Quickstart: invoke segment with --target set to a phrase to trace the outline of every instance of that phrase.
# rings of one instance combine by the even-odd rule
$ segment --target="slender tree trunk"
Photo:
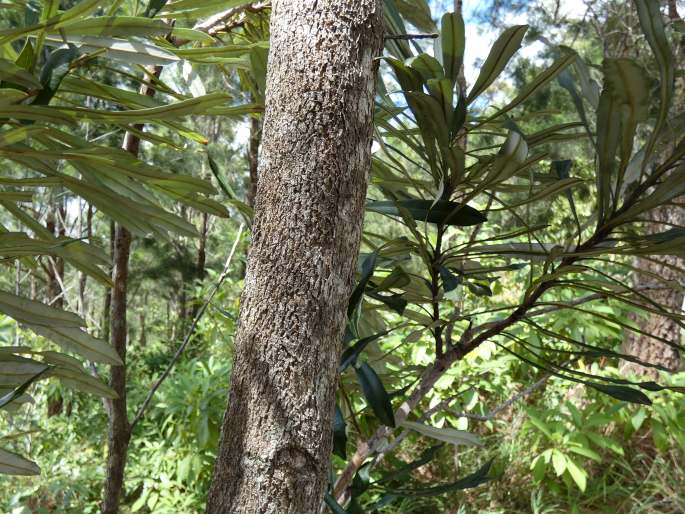
[[[198,250],[196,265],[196,276],[199,281],[203,281],[206,273],[206,246],[208,230],[208,213],[202,213],[201,220],[202,218],[201,235]]]
[[[678,350],[653,338],[630,331],[626,334],[625,351],[643,361],[663,366],[677,372],[682,365]],[[676,283],[682,283],[683,276],[679,269],[685,269],[685,260],[676,256],[657,256],[652,259],[638,259],[636,266],[647,272]],[[651,313],[647,319],[636,319],[639,327],[645,333],[662,338],[677,344],[682,343],[682,334],[679,322],[671,318]],[[663,224],[664,222],[679,226],[685,226],[685,210],[678,206],[665,205],[655,210],[650,217],[653,221],[650,228],[652,232],[662,232],[672,227]],[[682,310],[685,297],[682,292],[674,289],[663,289],[647,294],[651,300],[676,312]],[[685,105],[685,80],[681,77],[676,80],[676,92],[673,103],[674,113],[681,113]],[[635,363],[624,361],[621,368],[624,372],[629,371],[645,376],[656,376],[656,371],[652,368],[647,368]],[[647,274],[636,273],[632,281],[637,287],[655,284],[655,280]],[[681,65],[685,60],[685,35],[680,40],[675,53],[677,64]],[[675,0],[668,0],[668,15],[672,22],[680,20]],[[680,197],[674,201],[681,204],[685,203],[685,197]]]
[[[112,400],[109,421],[107,470],[102,507],[103,514],[119,514],[119,504],[124,482],[124,475],[131,432],[127,414],[126,381],[126,351],[128,334],[127,325],[127,297],[129,262],[132,234],[124,227],[117,224],[114,231],[112,280],[113,284],[110,302],[110,332],[112,345],[119,355],[124,365],[111,367],[110,387],[119,395],[117,399]],[[122,147],[135,156],[139,154],[140,138],[127,131]],[[142,95],[154,96],[155,90],[144,84],[139,91]],[[157,78],[161,72],[161,66],[150,69]],[[143,125],[136,125],[137,130],[143,130]]]
[[[127,303],[128,265],[132,237],[129,231],[121,225],[116,225],[113,261],[113,287],[111,297],[111,342],[123,362],[122,366],[112,366],[110,383],[110,387],[117,393],[118,398],[112,400],[109,424],[107,473],[106,478],[104,499],[102,509],[103,514],[117,514],[119,510],[119,502],[123,484],[128,445],[130,438],[130,432],[127,414],[126,381]]]
[[[108,341],[110,338],[110,328],[111,322],[110,318],[111,302],[112,293],[111,289],[105,289],[102,318],[102,334],[101,338]],[[110,221],[110,254],[112,261],[112,265],[110,268],[110,275],[112,275],[113,271],[114,248],[116,227],[114,221]]]
[[[318,511],[326,484],[332,446],[332,424],[338,365],[347,304],[354,280],[370,163],[375,67],[382,41],[382,2],[378,0],[277,0],[273,2],[265,116],[253,234],[238,329],[229,405],[223,421],[222,439],[207,504],[208,514],[308,514]]]
[[[204,281],[206,274],[206,247],[209,224],[209,218],[207,213],[202,213],[201,220],[200,240],[199,243],[195,270],[196,280],[201,283]],[[204,301],[202,293],[193,298],[191,314],[190,318],[194,320]]]
[[[87,274],[82,271],[79,281],[79,296],[80,312],[81,316],[87,319],[88,311],[88,303],[86,294],[87,290]],[[92,231],[93,209],[92,205],[87,204],[87,209],[85,233],[85,237],[87,237],[90,244],[92,241]]]
[[[58,257],[49,257],[47,267],[48,271],[47,290],[47,303],[61,309],[64,305],[64,297],[61,285],[64,279],[64,260]],[[46,225],[47,230],[55,237],[64,237],[66,233],[64,224],[64,220],[66,216],[66,210],[62,200],[59,200],[59,207],[51,206],[47,216]]]
[[[62,286],[64,279],[64,262],[62,258],[50,256],[47,260],[47,303],[61,310],[64,306],[64,293]],[[59,199],[57,208],[52,204],[47,214],[46,227],[50,234],[56,237],[64,237],[66,232],[64,223],[65,221],[66,213],[63,200]],[[61,391],[59,387],[47,397],[47,416],[50,417],[61,415],[63,411],[64,403]]]

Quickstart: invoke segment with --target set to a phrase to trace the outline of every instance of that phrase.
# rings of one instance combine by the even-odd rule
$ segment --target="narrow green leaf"
[[[367,204],[367,209],[373,212],[396,216],[400,215],[400,209],[406,209],[411,215],[413,219],[432,223],[459,226],[472,226],[488,221],[483,213],[468,205],[445,200],[439,200],[435,203],[430,200],[410,199],[412,200],[384,201],[372,201]]]
[[[33,101],[33,105],[48,105],[57,91],[63,79],[69,72],[69,68],[72,62],[79,56],[79,51],[73,46],[66,48],[59,48],[50,54],[40,73],[40,83],[44,86]]]
[[[84,320],[75,314],[63,311],[36,301],[27,299],[4,291],[0,291],[0,310],[9,316],[22,323],[41,325],[52,327],[77,328],[85,325]]]
[[[461,68],[463,65],[463,60],[465,44],[465,31],[464,22],[461,13],[447,13],[443,15],[441,22],[440,43],[442,54],[442,61],[446,76],[455,84]]]
[[[147,37],[164,36],[172,31],[172,26],[162,20],[158,19],[153,20],[146,17],[118,16],[101,16],[82,19],[70,24],[66,28],[59,30],[67,36],[85,36],[108,37],[117,37],[126,38],[132,36],[140,38]],[[51,31],[54,35],[57,31]]]
[[[461,281],[459,277],[455,275],[446,267],[441,265],[439,268],[439,273],[443,283],[443,287],[446,292],[451,291],[455,289],[460,285]]]
[[[361,268],[361,274],[359,282],[353,291],[349,300],[347,313],[349,319],[360,304],[366,287],[374,272],[376,265],[378,254],[377,252],[373,252],[367,256],[362,263]]]
[[[597,173],[598,224],[602,224],[609,214],[613,193],[611,185],[615,175],[615,158],[620,140],[620,128],[621,124],[620,109],[610,92],[606,89],[601,92],[597,115],[597,154],[598,158]]]
[[[168,3],[168,0],[149,0],[148,4],[144,12],[144,16],[152,18]]]
[[[504,107],[488,118],[484,123],[486,123],[508,112],[533,96],[540,89],[556,77],[567,67],[575,61],[577,57],[575,53],[568,53],[558,59],[523,87],[515,98]]]
[[[581,491],[585,491],[587,483],[587,473],[571,459],[567,457],[566,463],[567,469],[571,477],[574,481]]]
[[[655,56],[659,68],[660,78],[660,95],[661,101],[657,121],[649,141],[646,146],[645,156],[649,156],[656,140],[668,116],[675,83],[675,59],[666,34],[664,21],[660,9],[659,1],[651,0],[634,0],[643,33]]]
[[[467,104],[469,104],[491,85],[497,78],[504,69],[513,55],[517,52],[521,45],[524,36],[528,28],[527,24],[512,27],[504,31],[494,44],[480,71],[479,76],[470,91],[467,97]]]
[[[595,389],[620,400],[638,404],[651,405],[652,403],[648,396],[641,391],[628,387],[616,385],[591,383],[590,385]]]
[[[44,368],[37,373],[26,380],[20,385],[10,392],[0,397],[0,409],[4,408],[12,402],[24,394],[30,385],[39,379],[50,367],[45,364]]]
[[[324,497],[324,501],[329,508],[333,514],[348,514],[346,510],[341,506],[331,494],[330,492],[326,492]]]
[[[435,31],[436,26],[432,18],[430,8],[426,0],[396,0],[397,9],[404,19],[419,30],[426,32],[430,32]]]
[[[334,444],[333,453],[344,459],[347,458],[346,446],[347,442],[346,427],[344,417],[341,410],[336,403],[335,410],[333,428],[333,440]]]
[[[341,373],[350,366],[354,366],[360,353],[372,342],[375,341],[389,333],[389,331],[385,331],[363,338],[357,341],[351,346],[346,349],[341,356],[339,369]]]
[[[476,487],[490,480],[489,475],[490,470],[493,460],[490,460],[475,472],[455,482],[422,489],[402,490],[390,490],[392,493],[407,497],[427,497],[441,495],[448,492],[467,489]]]
[[[395,481],[403,481],[410,476],[411,472],[430,462],[434,459],[438,452],[444,445],[441,443],[424,450],[419,458],[407,464],[401,466],[386,474],[375,483],[380,484]]]
[[[30,73],[21,67],[5,59],[0,58],[0,82],[4,82],[21,86],[30,89],[41,89],[41,83]]]
[[[478,436],[472,433],[447,427],[443,428],[438,428],[420,423],[408,421],[402,421],[400,426],[413,430],[428,437],[455,445],[474,446],[481,446],[482,442]]]
[[[431,79],[442,79],[445,75],[443,68],[437,60],[428,54],[422,54],[408,61],[409,68],[417,71],[421,76],[424,82],[425,82]]]
[[[0,448],[0,474],[19,475],[23,475],[27,476],[40,474],[40,468],[35,463],[24,458],[16,454]]]
[[[385,425],[394,428],[395,426],[394,414],[390,398],[381,381],[375,371],[365,362],[355,369],[363,394],[377,418]]]

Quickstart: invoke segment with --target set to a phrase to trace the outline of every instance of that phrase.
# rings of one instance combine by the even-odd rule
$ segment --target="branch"
[[[558,283],[554,280],[540,282],[537,286],[511,314],[502,320],[482,326],[480,332],[468,330],[463,334],[460,343],[436,360],[433,365],[425,369],[419,380],[419,384],[395,413],[396,425],[407,419],[408,415],[421,401],[453,363],[458,361],[483,343],[526,317],[543,294]],[[584,243],[577,246],[573,255],[563,258],[556,270],[569,266],[582,259],[582,253],[604,241],[621,222],[619,218],[628,210],[651,185],[652,180],[648,179],[635,189],[631,195],[603,226],[596,229],[593,235]],[[368,441],[360,444],[347,466],[338,478],[333,489],[333,498],[340,498],[351,482],[356,472],[368,457],[378,450],[394,429],[382,425]]]
[[[248,12],[255,13],[265,9],[271,7],[271,1],[259,1],[228,9],[213,16],[202,22],[195,25],[194,29],[205,32],[211,36],[215,36],[220,32],[225,32],[231,29],[237,23],[230,21],[235,17],[239,15],[243,15]]]
[[[439,34],[435,33],[429,33],[425,34],[409,34],[389,35],[385,35],[384,38],[386,40],[403,40],[426,39],[435,39],[439,37]]]
[[[137,423],[141,420],[154,395],[161,385],[171,372],[174,366],[190,342],[195,332],[197,325],[203,316],[218,290],[227,276],[230,269],[231,262],[236,250],[244,228],[244,223],[241,223],[232,247],[221,274],[205,301],[195,316],[182,343],[177,350],[165,370],[149,391],[145,399],[139,408],[133,420],[130,425],[130,431],[132,432]]]

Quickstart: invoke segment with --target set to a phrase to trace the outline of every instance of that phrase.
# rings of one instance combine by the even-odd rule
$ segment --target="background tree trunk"
[[[119,510],[119,502],[123,484],[128,445],[130,438],[130,432],[127,414],[126,381],[127,305],[128,267],[131,241],[131,234],[124,226],[116,225],[113,261],[113,287],[111,297],[111,343],[123,362],[122,366],[112,366],[110,382],[110,386],[117,393],[118,398],[112,400],[109,424],[107,473],[106,477],[104,498],[102,510],[103,514],[117,514]]]
[[[50,256],[46,260],[47,266],[47,278],[46,303],[60,309],[64,308],[65,292],[61,289],[64,282],[64,260],[58,257]],[[46,227],[50,234],[58,238],[65,236],[66,232],[65,224],[66,222],[66,207],[64,203],[64,199],[60,197],[56,201],[53,197],[54,204],[50,206],[47,216],[46,223]],[[47,416],[50,417],[61,415],[63,411],[64,401],[60,387],[58,386],[47,398]]]
[[[663,366],[677,372],[682,365],[678,350],[653,338],[631,331],[626,335],[625,351],[643,361]],[[654,274],[664,279],[683,284],[683,274],[680,270],[685,269],[685,260],[674,256],[658,256],[651,259],[639,258],[635,265],[647,273],[634,273],[633,284],[637,287],[660,285],[648,273]],[[671,341],[676,344],[681,344],[682,338],[681,326],[679,322],[668,317],[652,314],[647,318],[636,319],[640,329],[647,334]],[[667,223],[677,226],[685,226],[685,211],[677,206],[666,205],[655,210],[650,218],[654,221],[649,230],[653,232],[661,232],[672,228]],[[685,296],[682,292],[672,289],[663,289],[658,291],[646,293],[648,297],[659,305],[666,306],[674,313],[682,309]],[[685,102],[685,80],[681,77],[676,80],[676,90],[674,96],[674,112],[681,112]],[[647,368],[635,363],[624,361],[621,367],[623,372],[633,372],[638,374],[656,376],[656,371],[652,368]],[[680,40],[675,52],[676,62],[680,66],[685,60],[685,35]],[[668,14],[671,21],[680,20],[675,0],[668,0]],[[685,203],[685,197],[676,198],[676,203]]]
[[[355,274],[370,161],[376,59],[382,44],[382,7],[381,0],[278,0],[273,3],[264,126],[252,242],[243,294],[228,408],[223,421],[222,439],[208,500],[207,513],[307,514],[318,511],[326,484],[332,446],[332,423],[341,340],[346,320],[346,309]]]
[[[124,482],[124,475],[131,432],[127,412],[126,348],[128,335],[127,324],[127,299],[129,260],[132,238],[131,233],[123,226],[116,224],[114,235],[112,260],[113,264],[112,277],[113,286],[110,299],[110,332],[112,345],[119,355],[124,365],[111,367],[110,387],[117,393],[118,398],[112,400],[109,421],[107,470],[102,508],[103,514],[118,514],[120,498]],[[139,154],[140,141],[139,137],[130,132],[126,132],[122,148],[136,156]],[[140,87],[140,94],[154,96],[155,90],[146,84]],[[150,70],[154,77],[159,77],[162,67],[152,67]],[[143,125],[135,125],[136,130],[143,130]]]

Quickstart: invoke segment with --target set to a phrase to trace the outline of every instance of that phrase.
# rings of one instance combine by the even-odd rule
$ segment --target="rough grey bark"
[[[642,361],[660,365],[677,372],[681,366],[681,359],[678,350],[651,337],[634,332],[628,332],[624,344],[626,353],[633,355]],[[638,259],[635,265],[647,273],[636,273],[633,278],[633,285],[641,288],[655,283],[650,273],[669,281],[683,285],[685,278],[680,270],[685,269],[685,260],[674,256],[657,256],[651,259]],[[651,313],[648,318],[636,318],[639,328],[646,333],[678,344],[682,344],[682,333],[680,324],[671,318]],[[685,196],[675,200],[676,205],[666,205],[655,210],[651,215],[653,222],[648,229],[656,234],[672,227],[666,223],[676,226],[685,226]],[[676,313],[682,309],[685,296],[681,291],[673,289],[662,289],[646,293],[650,300]],[[676,82],[676,90],[673,107],[675,113],[682,113],[685,106],[685,80],[681,77]],[[621,366],[622,371],[635,373],[645,376],[656,376],[656,370],[626,361]],[[680,39],[676,52],[676,62],[680,65],[685,62],[685,36]],[[672,22],[680,20],[675,0],[668,0],[668,15]],[[675,142],[669,146],[668,151],[673,151]]]
[[[266,101],[253,234],[237,335],[229,405],[223,421],[222,439],[207,504],[207,513],[309,514],[318,511],[326,484],[332,446],[332,423],[341,340],[346,320],[346,306],[353,285],[369,171],[376,62],[382,44],[382,4],[380,0],[276,0],[273,4]]]
[[[250,132],[247,156],[249,169],[248,184],[248,189],[246,197],[247,204],[251,207],[254,207],[254,203],[257,190],[258,178],[258,162],[259,148],[261,141],[261,123],[259,118],[255,117],[250,119]]]

